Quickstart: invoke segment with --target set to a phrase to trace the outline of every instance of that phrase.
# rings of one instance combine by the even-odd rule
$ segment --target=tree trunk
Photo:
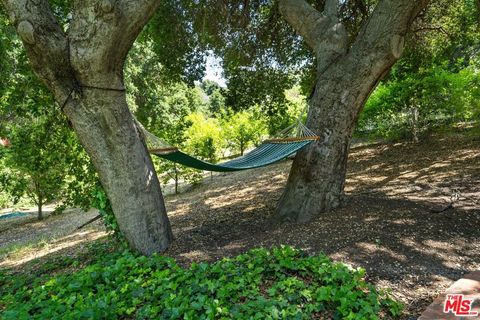
[[[178,165],[174,164],[175,181],[175,194],[178,194],[178,186],[179,180],[177,166]]]
[[[417,107],[412,107],[410,111],[411,115],[411,121],[412,133],[413,141],[416,143],[420,142],[419,141],[419,127],[418,129],[419,123],[418,125],[419,112]]]
[[[64,30],[55,17],[48,0],[3,0],[3,5],[24,44],[31,65],[38,76],[52,92],[56,100],[69,119],[96,168],[111,203],[120,228],[132,248],[146,255],[165,250],[173,239],[164,204],[159,182],[145,144],[128,108],[124,91],[123,70],[126,56],[138,35],[160,4],[158,0],[88,0],[76,1],[72,9],[68,30]]]
[[[38,209],[38,213],[37,217],[39,221],[43,220],[43,200],[41,196],[39,196],[38,201],[37,207]]]
[[[315,53],[317,58],[317,81],[314,93],[309,103],[310,108],[307,119],[307,126],[322,137],[321,141],[312,144],[298,153],[292,166],[286,187],[277,207],[274,219],[280,221],[303,222],[309,221],[322,212],[338,207],[343,200],[347,165],[347,161],[351,138],[357,118],[372,90],[400,56],[403,50],[405,33],[420,10],[425,7],[428,1],[394,0],[380,0],[376,8],[362,28],[351,46],[348,45],[348,36],[337,16],[338,0],[326,0],[324,12],[320,13],[303,0],[281,0],[279,8],[285,18],[302,36]]]
[[[87,88],[83,92],[82,98],[75,108],[67,108],[66,112],[74,128],[92,160],[96,168],[102,183],[112,204],[112,207],[120,227],[131,247],[147,255],[165,250],[173,239],[158,179],[152,162],[141,136],[141,132],[136,126],[127,104],[124,92]]]
[[[350,76],[340,77],[336,76],[329,79],[324,79],[320,81],[310,103],[310,108],[307,125],[311,129],[321,134],[321,140],[314,143],[309,147],[300,151],[295,158],[287,183],[286,187],[277,207],[276,214],[276,219],[283,221],[296,222],[300,223],[310,221],[318,214],[338,207],[342,203],[346,174],[348,153],[355,122],[359,109],[375,84],[354,88],[355,83]],[[365,78],[361,78],[357,83],[361,84]]]

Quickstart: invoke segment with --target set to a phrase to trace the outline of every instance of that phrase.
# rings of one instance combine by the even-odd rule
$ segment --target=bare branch
[[[3,0],[2,3],[9,15],[11,21],[15,26],[19,35],[22,40],[27,52],[30,61],[34,70],[41,79],[53,92],[58,101],[63,101],[68,96],[75,81],[73,77],[73,73],[69,61],[69,56],[68,41],[62,29],[54,16],[47,0]]]
[[[433,31],[438,31],[450,38],[453,37],[441,26],[433,26],[429,27],[426,26],[422,27],[421,27],[411,31],[414,33],[424,32]]]

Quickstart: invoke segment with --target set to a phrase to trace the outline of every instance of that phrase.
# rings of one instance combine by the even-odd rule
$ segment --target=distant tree
[[[478,53],[480,52],[480,31],[478,1],[448,0],[433,1],[428,9],[413,24],[412,31],[406,39],[408,45],[403,56],[395,65],[373,93],[361,114],[357,133],[392,138],[411,138],[417,141],[423,133],[435,127],[458,121],[478,119],[479,99]]]
[[[230,113],[223,117],[222,121],[222,125],[224,133],[224,136],[230,149],[243,155],[245,150],[252,145],[258,145],[261,140],[267,133],[267,128],[266,123],[259,114],[252,111],[242,111],[235,113]]]
[[[14,28],[7,23],[0,6],[0,57],[0,74],[3,79],[0,83],[0,137],[7,137],[7,145],[11,140],[16,141],[12,148],[5,149],[3,165],[0,169],[3,175],[3,182],[7,189],[11,190],[16,201],[20,197],[29,195],[38,205],[45,201],[58,200],[57,210],[61,210],[67,206],[78,206],[87,209],[92,201],[92,189],[98,179],[89,158],[84,149],[75,136],[65,117],[55,104],[53,96],[34,74],[29,64],[26,53],[20,40],[17,36]],[[33,165],[37,163],[40,165],[37,173]],[[42,177],[45,176],[45,181],[34,181]]]
[[[47,117],[39,117],[32,119],[27,119],[12,128],[11,135],[12,145],[4,154],[4,167],[0,174],[0,185],[12,195],[16,201],[25,196],[31,199],[37,206],[39,220],[43,219],[43,205],[60,197],[63,191],[68,173],[67,156],[70,152],[67,140],[71,132],[63,125],[54,124],[54,119]]]
[[[226,104],[226,98],[227,90],[219,85],[215,81],[209,80],[204,80],[200,86],[208,97],[208,106],[209,112],[213,115],[218,114],[225,110]]]
[[[410,138],[417,142],[423,133],[436,127],[461,121],[480,120],[479,115],[480,105],[479,101],[480,95],[480,77],[473,66],[454,73],[441,67],[433,67],[419,72],[415,72],[411,76],[381,84],[373,93],[359,119],[358,133],[387,138]]]
[[[223,150],[225,147],[225,141],[222,136],[222,129],[219,120],[215,118],[209,118],[201,113],[197,112],[189,115],[186,119],[190,124],[185,133],[185,144],[186,151],[204,160],[215,163],[219,159],[222,157]]]
[[[128,98],[131,102],[130,107],[136,117],[149,132],[162,139],[170,145],[182,148],[186,140],[184,132],[188,127],[187,115],[197,111],[206,111],[208,107],[208,99],[201,87],[191,86],[183,82],[174,82],[164,79],[165,75],[164,65],[160,63],[153,43],[148,41],[137,41],[130,52],[125,69],[127,86],[129,90]],[[173,180],[175,184],[175,193],[178,193],[180,179],[189,182],[198,182],[201,176],[198,170],[185,167],[164,159],[154,158],[153,161],[158,171],[160,180],[164,183],[168,183]]]

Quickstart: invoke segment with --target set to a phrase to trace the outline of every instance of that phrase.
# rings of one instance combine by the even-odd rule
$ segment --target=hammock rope
[[[321,138],[299,121],[280,132],[274,137],[264,141],[257,147],[244,155],[234,159],[215,164],[193,157],[183,152],[176,147],[170,145],[146,130],[141,126],[150,153],[167,160],[201,170],[223,172],[236,171],[256,168],[269,165],[284,159],[300,150],[315,141]],[[292,131],[297,134],[292,136]]]

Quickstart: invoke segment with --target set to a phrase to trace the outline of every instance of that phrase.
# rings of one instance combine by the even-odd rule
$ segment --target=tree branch
[[[324,14],[328,16],[332,16],[336,17],[338,14],[339,3],[338,0],[327,0],[325,1]]]
[[[429,27],[427,26],[423,26],[425,27],[421,27],[411,31],[414,33],[424,32],[433,31],[438,31],[442,33],[448,37],[451,38],[451,35],[441,26],[433,26]]]
[[[160,4],[157,0],[76,0],[74,4],[73,18],[68,33],[72,46],[71,59],[78,78],[85,85],[123,89],[123,69],[125,58],[138,35]],[[115,78],[112,84],[112,74]]]
[[[319,35],[326,30],[331,23],[330,19],[326,15],[321,13],[303,0],[279,0],[279,9],[281,14],[287,21],[304,39],[311,48],[315,49],[319,41]]]
[[[57,101],[61,102],[67,98],[74,83],[73,73],[69,61],[69,56],[68,41],[62,29],[54,16],[47,0],[2,0],[1,4],[4,6],[26,49],[29,60],[34,70],[41,79],[53,92]]]
[[[327,0],[323,13],[319,12],[303,0],[280,0],[279,8],[281,13],[290,25],[304,38],[307,43],[314,51],[317,58],[317,74],[319,75],[334,61],[347,52],[348,44],[348,36],[345,28],[339,21],[337,16],[338,6],[338,0]]]
[[[418,15],[427,5],[430,0],[420,0],[416,1],[406,0],[381,0],[378,4],[365,25],[362,28],[352,48],[351,52],[355,55],[361,56],[370,55],[383,56],[387,55],[393,58],[392,62],[400,57],[404,48],[404,38],[413,21]]]

